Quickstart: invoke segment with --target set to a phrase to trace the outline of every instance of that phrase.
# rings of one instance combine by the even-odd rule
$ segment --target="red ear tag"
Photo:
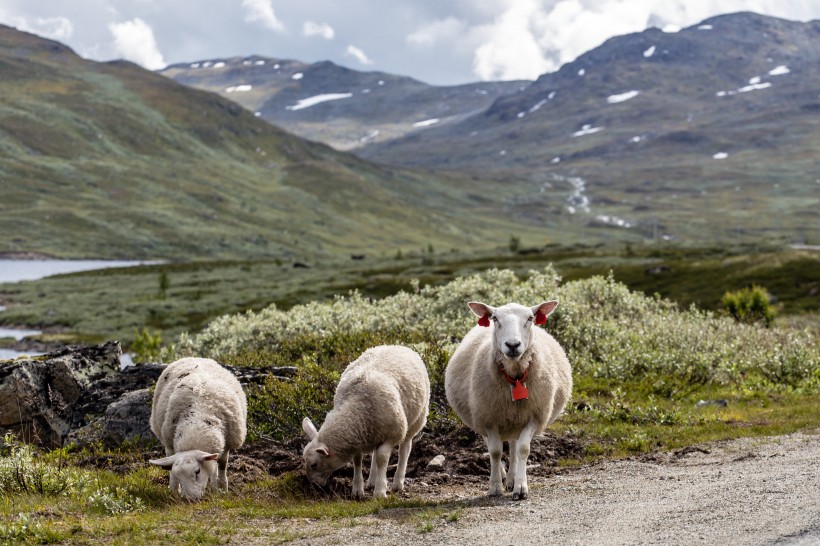
[[[513,401],[526,400],[528,399],[528,390],[525,385],[522,384],[520,380],[516,380],[515,385],[511,387],[512,399]]]
[[[478,325],[482,326],[483,327],[489,327],[490,325],[489,314],[485,314],[485,315],[481,317],[478,321]]]
[[[547,316],[541,312],[539,310],[535,315],[535,321],[534,321],[536,325],[541,325],[546,324]]]

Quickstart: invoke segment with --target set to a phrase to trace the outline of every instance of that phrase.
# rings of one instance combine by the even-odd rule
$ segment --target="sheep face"
[[[219,453],[209,453],[197,450],[183,451],[159,460],[150,460],[149,462],[171,472],[171,490],[177,489],[179,494],[186,500],[197,501],[201,499],[209,482],[215,479],[217,470],[215,461],[218,457]]]
[[[513,302],[497,308],[478,302],[469,302],[468,305],[475,315],[480,316],[479,325],[488,326],[492,323],[495,348],[508,359],[517,360],[528,350],[531,338],[531,328],[533,323],[544,324],[548,315],[557,307],[559,301],[547,301],[532,307],[527,307]]]
[[[334,458],[327,446],[318,440],[318,433],[315,427],[309,418],[305,417],[302,423],[303,429],[310,441],[305,447],[303,451],[303,457],[305,465],[305,473],[307,478],[313,483],[320,486],[324,486],[332,472],[341,466],[337,458]]]

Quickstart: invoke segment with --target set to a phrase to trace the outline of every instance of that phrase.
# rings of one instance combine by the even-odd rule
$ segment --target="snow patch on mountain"
[[[324,102],[349,98],[352,97],[352,93],[331,93],[327,94],[321,94],[299,100],[296,105],[286,106],[286,110],[295,111],[311,107]]]

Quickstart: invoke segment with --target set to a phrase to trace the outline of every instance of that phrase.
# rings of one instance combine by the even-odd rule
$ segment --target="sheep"
[[[303,451],[306,477],[312,482],[321,486],[325,484],[332,472],[352,460],[354,467],[352,494],[356,499],[364,496],[364,482],[362,474],[362,460],[365,452],[372,452],[367,487],[374,490],[374,497],[387,497],[387,466],[393,447],[399,444],[399,460],[392,484],[392,492],[403,491],[406,468],[414,437],[425,426],[429,409],[430,385],[425,364],[415,351],[403,346],[378,346],[367,350],[346,368],[342,374],[334,396],[334,406],[318,431],[308,417],[303,418],[302,427],[309,440]]]
[[[547,301],[531,307],[510,303],[497,308],[478,302],[469,302],[468,307],[480,318],[477,325],[468,332],[449,360],[445,373],[445,391],[448,402],[465,424],[483,437],[489,450],[491,463],[489,495],[496,496],[502,493],[502,481],[507,477],[507,489],[513,492],[514,501],[528,498],[526,467],[532,437],[541,432],[558,417],[570,397],[572,386],[571,368],[565,353],[556,340],[543,329],[531,325],[545,324],[547,316],[558,306],[558,301]],[[509,442],[510,480],[501,461],[504,440]]]
[[[234,375],[213,360],[205,358],[183,358],[167,366],[158,379],[153,397],[150,427],[165,447],[166,457],[148,462],[170,471],[170,488],[172,492],[180,492],[183,498],[194,501],[200,499],[208,485],[213,489],[228,489],[227,470],[229,451],[239,448],[246,438],[247,400],[240,384]]]

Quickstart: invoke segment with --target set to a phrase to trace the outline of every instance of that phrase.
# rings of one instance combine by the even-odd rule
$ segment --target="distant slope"
[[[464,192],[444,176],[423,176],[381,167],[291,135],[259,119],[236,104],[214,94],[195,90],[125,62],[97,63],[83,60],[63,45],[5,27],[0,30],[0,252],[40,252],[62,257],[175,258],[287,257],[308,259],[334,253],[394,253],[399,249],[506,243],[517,221],[494,213],[502,207],[480,197],[480,188]],[[491,211],[481,234],[474,229],[472,216]]]
[[[820,154],[820,21],[799,23],[744,12],[716,17],[671,35],[656,29],[614,38],[553,73],[543,75],[523,91],[499,98],[486,110],[456,123],[360,149],[360,156],[386,164],[470,173],[481,179],[492,178],[509,182],[523,215],[568,219],[567,228],[623,227],[653,237],[685,240],[721,240],[768,238],[810,242],[820,240]]]
[[[429,85],[410,78],[379,72],[359,72],[326,61],[310,64],[292,60],[283,60],[254,56],[245,58],[217,59],[169,66],[160,73],[186,85],[218,93],[237,102],[266,120],[310,140],[323,142],[341,150],[358,148],[410,134],[421,133],[429,127],[448,125],[487,108],[499,97],[520,90],[531,82],[491,82],[442,87]]]

